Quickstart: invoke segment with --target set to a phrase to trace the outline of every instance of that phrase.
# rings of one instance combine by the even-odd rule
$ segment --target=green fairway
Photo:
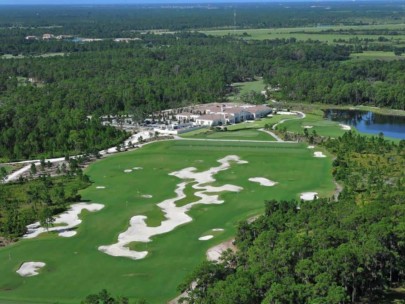
[[[187,133],[182,137],[187,138],[212,139],[219,139],[242,140],[249,140],[272,141],[276,140],[270,135],[265,132],[261,131],[252,128],[250,129],[235,130],[221,131],[215,131],[207,129],[202,129],[198,130],[199,132],[195,131],[192,133]]]
[[[330,121],[324,118],[323,117],[323,111],[314,111],[311,113],[305,115],[307,116],[303,119],[294,119],[286,121],[278,126],[277,129],[284,128],[291,132],[303,134],[306,126],[310,134],[314,131],[319,135],[324,136],[337,137],[343,135],[345,131],[341,127],[338,122]]]
[[[234,236],[238,222],[263,212],[265,199],[298,199],[301,192],[316,191],[323,197],[332,195],[334,188],[331,173],[331,157],[315,158],[313,152],[304,144],[228,142],[214,142],[178,140],[150,144],[138,150],[113,155],[98,161],[87,168],[86,172],[95,184],[80,192],[83,200],[104,204],[105,208],[98,212],[81,214],[83,221],[77,229],[78,234],[71,238],[63,238],[53,234],[44,234],[36,239],[24,240],[0,250],[0,300],[19,303],[78,303],[86,296],[106,288],[114,295],[128,296],[131,300],[144,298],[150,303],[164,303],[177,295],[176,287],[204,258],[207,249]],[[129,247],[149,251],[145,259],[137,260],[111,256],[97,250],[98,246],[116,243],[118,234],[127,229],[131,217],[135,215],[146,215],[148,225],[157,226],[165,216],[156,204],[166,199],[175,197],[176,185],[183,181],[168,174],[188,167],[195,167],[200,172],[219,166],[217,160],[229,155],[236,155],[249,163],[243,164],[232,163],[229,169],[220,172],[214,176],[213,186],[234,185],[244,188],[239,192],[221,192],[219,197],[226,202],[219,205],[195,205],[188,214],[193,218],[192,222],[181,226],[166,234],[155,236],[151,243],[132,243]],[[30,261],[39,261],[47,263],[38,276],[22,278],[16,272],[21,263]],[[264,177],[279,183],[273,187],[264,187],[249,181],[250,177]],[[184,190],[188,196],[176,204],[183,205],[195,201],[195,189],[188,187]],[[208,241],[198,241],[199,237],[210,233],[215,237]],[[134,167],[143,167],[128,174],[123,171]],[[213,228],[224,228],[223,232],[212,233]],[[106,189],[96,189],[103,185]],[[153,195],[144,199],[143,195]]]

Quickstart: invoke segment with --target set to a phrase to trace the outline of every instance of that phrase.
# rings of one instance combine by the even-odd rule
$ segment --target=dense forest
[[[1,61],[0,70],[1,77],[0,90],[0,100],[2,104],[0,111],[0,159],[23,159],[43,155],[47,157],[82,152],[90,152],[118,142],[126,135],[121,132],[101,125],[97,117],[103,114],[131,113],[140,118],[154,111],[183,105],[210,102],[223,99],[229,90],[232,82],[250,80],[256,75],[265,75],[276,62],[301,61],[312,62],[321,61],[326,62],[346,59],[349,53],[344,47],[330,46],[316,42],[304,43],[286,40],[259,42],[247,42],[233,39],[215,38],[200,34],[185,33],[177,35],[149,35],[141,42],[131,43],[124,48],[110,49],[106,46],[99,51],[94,51],[49,58],[31,58]],[[300,58],[297,53],[305,55]]]
[[[338,155],[334,163],[334,175],[345,187],[338,200],[326,199],[315,200],[311,202],[279,201],[270,200],[265,203],[265,214],[250,224],[243,222],[239,225],[235,241],[238,248],[236,255],[228,252],[220,263],[205,262],[180,286],[180,290],[189,292],[186,303],[337,303],[351,303],[363,300],[376,303],[386,288],[393,287],[404,280],[405,272],[405,199],[403,195],[405,142],[396,145],[379,137],[365,137],[348,132],[339,139],[326,141],[325,145],[330,151]]]

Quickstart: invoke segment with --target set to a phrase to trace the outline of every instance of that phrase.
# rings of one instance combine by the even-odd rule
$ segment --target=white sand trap
[[[140,197],[145,198],[151,198],[154,196],[150,195],[146,194],[147,195],[143,195]]]
[[[205,235],[207,236],[203,236],[199,238],[198,239],[198,240],[203,241],[209,240],[213,238],[215,236],[211,235]]]
[[[308,129],[313,128],[313,126],[307,125],[306,126],[302,126],[302,128],[304,128]]]
[[[316,151],[318,152],[314,152],[314,157],[320,158],[324,158],[327,156],[322,153],[324,152]]]
[[[124,173],[131,173],[132,171],[132,169],[126,169],[125,168]]]
[[[312,145],[310,145],[309,144],[308,149],[314,149],[316,147]]]
[[[97,186],[96,189],[105,189],[107,187],[103,186]]]
[[[112,256],[116,256],[127,257],[133,259],[140,259],[145,258],[148,253],[147,251],[137,252],[128,248],[127,245],[133,242],[150,242],[153,236],[170,232],[178,226],[191,222],[192,218],[187,213],[194,205],[203,204],[221,204],[225,202],[219,199],[219,194],[213,194],[225,191],[238,192],[243,188],[233,185],[225,185],[218,187],[211,186],[205,184],[215,182],[214,175],[229,168],[232,162],[239,164],[244,164],[248,162],[241,160],[237,155],[231,155],[219,160],[220,165],[201,172],[196,172],[196,168],[192,167],[187,168],[168,174],[185,181],[178,184],[175,190],[176,196],[165,200],[156,205],[163,210],[166,218],[158,227],[148,227],[145,221],[147,216],[141,215],[133,216],[130,220],[129,228],[118,236],[118,242],[111,245],[100,246],[98,249],[103,252]],[[184,199],[186,196],[184,192],[186,186],[191,183],[195,185],[191,186],[198,191],[193,194],[201,199],[180,207],[176,206],[175,202]]]
[[[140,167],[133,167],[132,170],[141,170],[144,168]]]
[[[278,111],[277,114],[282,115],[297,115],[297,113],[293,112],[282,111]]]
[[[249,178],[249,181],[253,182],[258,183],[262,186],[266,186],[269,187],[273,186],[277,184],[277,182],[272,181],[266,178],[260,177],[256,177],[252,178]]]
[[[38,270],[44,267],[46,264],[42,262],[24,262],[16,272],[21,276],[24,277],[28,277],[38,275]]]
[[[77,233],[76,231],[72,230],[67,230],[69,231],[64,231],[59,233],[59,236],[64,237],[72,237],[76,235]]]
[[[311,201],[315,199],[316,198],[317,198],[318,193],[316,192],[304,192],[306,193],[301,193],[300,198],[302,200],[307,201]]]
[[[222,228],[215,228],[211,230],[215,232],[221,232],[225,230]]]
[[[69,210],[57,216],[53,224],[58,226],[51,227],[48,229],[41,227],[39,222],[34,223],[27,226],[28,232],[22,238],[34,238],[41,234],[45,232],[52,231],[59,232],[59,236],[67,237],[71,237],[76,235],[76,231],[71,231],[71,229],[77,226],[83,221],[79,219],[79,215],[84,209],[93,212],[101,210],[105,205],[93,203],[89,204],[85,203],[78,203],[70,206]]]
[[[351,130],[351,126],[343,124],[339,124],[339,126],[340,126],[342,130],[348,131]]]

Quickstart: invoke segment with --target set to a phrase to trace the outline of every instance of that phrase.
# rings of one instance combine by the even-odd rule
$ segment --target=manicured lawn
[[[330,121],[323,118],[322,111],[315,111],[308,114],[307,113],[305,119],[298,119],[286,121],[278,126],[278,129],[283,128],[287,128],[287,131],[303,134],[305,127],[313,127],[311,128],[307,128],[310,135],[315,129],[317,134],[323,136],[338,137],[344,134],[345,131],[340,127],[338,122]]]
[[[137,150],[110,156],[91,165],[86,171],[94,184],[81,192],[83,200],[105,204],[105,208],[95,213],[84,213],[76,237],[63,238],[53,234],[45,234],[36,239],[22,241],[0,250],[0,300],[30,303],[78,303],[87,295],[107,288],[112,294],[126,296],[132,300],[144,298],[150,303],[164,303],[177,295],[176,287],[204,258],[207,249],[232,237],[235,233],[238,222],[263,212],[265,199],[297,199],[301,192],[312,191],[319,192],[321,196],[330,196],[334,188],[331,176],[331,158],[313,158],[313,151],[303,144],[248,143],[238,142],[206,142],[182,140],[154,143]],[[200,171],[219,165],[217,160],[228,155],[238,155],[249,164],[232,164],[230,168],[214,176],[216,186],[228,184],[244,187],[240,193],[226,192],[219,194],[226,203],[219,205],[197,205],[188,214],[195,220],[169,233],[154,237],[151,243],[130,244],[133,248],[142,248],[150,252],[145,259],[139,260],[109,256],[97,250],[98,246],[116,243],[118,234],[127,229],[131,217],[135,215],[147,215],[149,225],[158,225],[163,216],[156,204],[168,198],[175,197],[174,189],[181,180],[167,174],[191,166]],[[23,278],[14,272],[26,261],[41,261],[47,263],[38,276]],[[266,187],[248,181],[249,177],[263,177],[279,182],[275,187]],[[223,232],[217,233],[213,239],[204,242],[197,239],[214,228],[225,228]],[[179,203],[184,204],[194,201],[193,189],[189,188],[185,192],[191,196]],[[127,174],[123,171],[136,166],[144,168]],[[151,194],[152,198],[141,198],[146,194]],[[95,189],[104,185],[106,189]]]

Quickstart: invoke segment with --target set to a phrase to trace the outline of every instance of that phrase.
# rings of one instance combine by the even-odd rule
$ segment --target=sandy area
[[[140,167],[133,167],[132,170],[141,170],[144,168]]]
[[[96,189],[105,189],[105,186],[97,186]]]
[[[277,114],[282,115],[297,115],[297,113],[295,112],[290,112],[282,111],[278,111]]]
[[[46,264],[42,262],[24,262],[16,272],[21,276],[24,277],[28,277],[38,275],[38,270],[44,267]]]
[[[160,202],[157,206],[161,208],[166,218],[159,226],[153,227],[148,227],[145,221],[147,216],[141,215],[133,216],[130,220],[129,228],[118,236],[118,242],[111,245],[100,246],[98,249],[103,252],[112,256],[118,256],[127,257],[133,259],[141,259],[146,257],[148,251],[137,252],[126,247],[129,243],[136,242],[150,242],[153,236],[169,232],[181,225],[191,222],[192,218],[187,213],[194,205],[203,204],[221,204],[225,202],[219,199],[219,193],[224,191],[239,192],[243,188],[233,185],[225,185],[218,187],[207,185],[209,183],[215,182],[214,175],[221,171],[229,169],[231,163],[242,164],[248,163],[242,160],[236,155],[230,155],[218,160],[220,165],[201,172],[196,172],[196,168],[192,167],[187,168],[168,174],[177,177],[183,181],[178,184],[175,190],[176,196]],[[186,197],[184,190],[189,183],[195,184],[192,187],[198,191],[193,194],[201,199],[180,207],[174,203]]]
[[[207,235],[205,236],[199,237],[198,240],[203,241],[209,240],[213,238],[215,236],[211,235]]]
[[[351,126],[343,124],[339,124],[339,126],[340,126],[342,130],[348,131],[351,130]]]
[[[318,193],[316,192],[304,192],[306,193],[301,193],[300,198],[302,200],[307,201],[311,201],[318,196]]]
[[[126,169],[125,168],[124,173],[128,173],[132,172],[132,169]]]
[[[275,182],[263,177],[255,177],[253,178],[249,178],[249,181],[253,182],[258,183],[262,186],[266,186],[269,187],[273,186],[277,184],[277,182]]]
[[[86,203],[78,203],[70,206],[69,210],[55,217],[54,226],[47,229],[45,227],[41,227],[39,222],[34,223],[27,226],[28,232],[22,238],[34,238],[42,233],[50,231],[59,232],[59,236],[66,237],[71,237],[75,235],[77,231],[71,231],[71,229],[77,226],[83,221],[79,219],[79,215],[83,210],[87,210],[91,212],[98,211],[102,209],[105,205],[93,203],[90,204]]]
[[[146,194],[141,196],[143,198],[151,198],[154,196]]]
[[[314,157],[320,158],[324,158],[327,156],[322,153],[324,152],[316,151],[318,152],[314,152]]]
[[[312,145],[310,145],[309,144],[308,149],[314,149],[316,147]]]
[[[228,249],[231,249],[234,253],[236,250],[236,248],[234,244],[233,245],[234,240],[230,240],[210,248],[207,252],[206,254],[209,261],[219,261],[222,254],[222,253]]]
[[[212,230],[212,231],[216,232],[220,232],[225,230],[222,228],[215,228],[213,229]]]
[[[302,128],[304,128],[308,129],[313,128],[313,126],[307,125],[306,126],[302,126]]]

